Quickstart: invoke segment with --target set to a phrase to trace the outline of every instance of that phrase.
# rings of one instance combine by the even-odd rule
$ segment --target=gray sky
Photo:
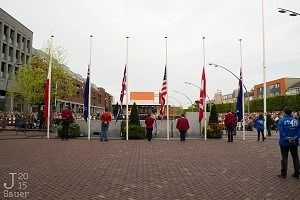
[[[41,48],[51,35],[55,35],[55,44],[64,47],[67,52],[67,64],[73,72],[80,74],[85,78],[89,59],[89,35],[94,35],[92,53],[92,82],[104,88],[118,100],[121,88],[121,83],[126,57],[126,36],[129,36],[129,91],[153,91],[157,93],[161,89],[165,60],[165,44],[164,37],[168,35],[168,63],[169,95],[175,97],[184,104],[188,104],[188,99],[182,95],[172,92],[177,90],[185,94],[194,100],[199,97],[199,90],[184,83],[186,80],[200,85],[203,62],[203,54],[202,37],[205,36],[206,58],[207,93],[211,98],[218,89],[224,94],[230,93],[237,88],[238,82],[231,74],[219,68],[214,68],[208,65],[209,62],[216,63],[229,69],[238,75],[240,64],[239,38],[242,38],[244,82],[249,91],[255,84],[262,83],[263,79],[262,70],[262,31],[261,0],[133,0],[0,0],[1,7],[34,32],[33,48]],[[278,13],[277,7],[282,7],[300,13],[300,0],[265,0],[265,26],[266,48],[267,81],[283,77],[300,77],[300,16],[294,17],[284,14]]]

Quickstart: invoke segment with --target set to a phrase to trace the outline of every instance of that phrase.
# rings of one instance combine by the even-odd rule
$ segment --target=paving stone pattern
[[[288,179],[280,179],[276,176],[280,171],[280,153],[276,139],[268,139],[264,142],[257,142],[255,138],[244,141],[238,139],[231,143],[227,143],[225,139],[220,139],[204,141],[203,139],[189,139],[185,142],[180,142],[177,138],[170,141],[158,139],[149,142],[145,140],[112,140],[105,142],[94,140],[73,139],[66,141],[54,139],[37,138],[39,139],[6,139],[0,140],[0,199],[3,199],[4,183],[11,183],[9,173],[13,172],[30,174],[27,182],[29,195],[27,199],[123,199],[131,200],[140,199],[240,199],[244,200],[257,199],[300,199],[300,181],[291,177],[292,171],[292,162],[289,158]]]

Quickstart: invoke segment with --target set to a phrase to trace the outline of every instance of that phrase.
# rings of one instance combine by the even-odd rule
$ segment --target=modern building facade
[[[10,80],[15,74],[18,70],[21,65],[24,64],[31,58],[32,50],[33,32],[25,26],[2,9],[0,7],[0,47],[1,51],[0,58],[0,104],[3,108],[3,106],[10,109],[9,110],[13,109],[13,98],[7,98],[7,89],[9,86]]]
[[[286,77],[282,78],[270,81],[266,83],[267,89],[266,94],[267,92],[267,97],[271,97],[281,95],[288,95],[289,93],[289,89],[293,90],[294,89],[296,90],[293,92],[296,92],[298,88],[293,86],[299,82],[300,82],[300,78],[291,78]],[[254,99],[262,99],[264,91],[263,84],[259,84],[254,86]]]

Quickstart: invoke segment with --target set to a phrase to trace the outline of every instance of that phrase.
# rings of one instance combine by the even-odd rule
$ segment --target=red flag
[[[48,121],[49,111],[50,107],[49,109],[49,103],[50,99],[49,99],[51,83],[51,59],[50,57],[50,62],[49,66],[48,71],[47,79],[44,86],[44,102],[45,104],[44,109],[44,113],[45,125],[48,125]]]
[[[163,115],[164,115],[165,110],[165,106],[167,91],[167,80],[166,67],[165,65],[165,69],[164,76],[162,86],[159,97],[160,99],[160,103],[161,105],[160,110],[160,114]]]
[[[48,99],[49,93],[49,79],[47,76],[47,79],[44,85],[44,102],[45,106],[44,107],[44,111],[43,109],[44,113],[43,113],[44,115],[45,125],[47,125],[48,119],[48,105],[49,97]],[[49,77],[49,73],[48,71],[48,75]]]
[[[199,106],[199,122],[201,122],[203,118],[204,114],[204,108],[206,97],[206,83],[205,70],[203,66],[203,69],[201,83],[200,95]]]

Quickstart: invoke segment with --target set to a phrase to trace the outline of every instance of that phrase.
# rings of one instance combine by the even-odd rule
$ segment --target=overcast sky
[[[218,89],[224,94],[230,93],[237,88],[238,82],[231,74],[219,68],[214,68],[207,64],[211,62],[222,65],[238,75],[240,66],[240,60],[239,37],[242,41],[244,83],[249,91],[255,84],[262,83],[263,79],[262,70],[262,29],[261,0],[41,0],[0,0],[0,7],[33,31],[33,48],[41,48],[51,35],[55,36],[55,44],[64,48],[67,52],[67,64],[72,71],[86,77],[87,66],[89,61],[89,35],[93,34],[92,61],[92,82],[104,88],[118,100],[121,88],[121,84],[126,57],[126,36],[129,36],[129,91],[153,91],[157,94],[161,87],[165,62],[165,42],[164,37],[168,35],[168,63],[169,95],[175,97],[183,104],[188,104],[188,99],[182,95],[172,92],[177,90],[185,94],[193,100],[199,97],[199,90],[183,82],[188,81],[199,85],[203,66],[203,52],[202,37],[205,35],[206,59],[207,92],[211,99]],[[294,17],[278,12],[278,7],[289,9],[300,13],[300,0],[265,0],[265,27],[266,49],[267,81],[284,77],[300,77],[300,16]],[[170,99],[177,106],[177,101]]]

